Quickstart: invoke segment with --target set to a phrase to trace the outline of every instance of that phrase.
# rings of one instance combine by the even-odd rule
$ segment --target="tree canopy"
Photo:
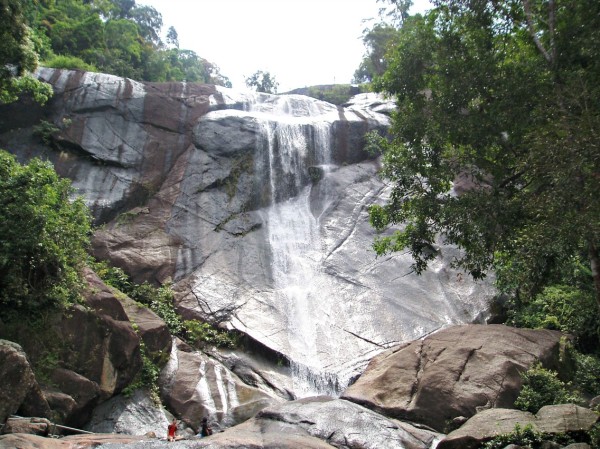
[[[392,124],[393,141],[381,143],[386,147],[383,174],[392,184],[391,198],[382,206],[374,206],[370,212],[372,224],[383,233],[390,225],[402,224],[401,230],[382,234],[373,244],[378,254],[407,249],[414,257],[414,269],[421,273],[435,256],[437,236],[465,250],[455,264],[480,279],[492,268],[506,288],[533,296],[545,286],[559,281],[575,260],[588,259],[590,285],[594,285],[600,307],[600,155],[597,131],[600,127],[600,5],[596,0],[476,0],[435,0],[433,10],[404,20],[385,56],[387,69],[375,81],[375,89],[395,96],[398,108]]]
[[[269,93],[273,94],[277,93],[277,91],[279,84],[274,76],[270,72],[266,71],[258,70],[253,74],[245,79],[246,86],[254,89],[258,92]]]
[[[2,14],[1,20],[7,23],[1,30],[5,38],[0,43],[0,57],[15,67],[20,67],[21,61],[28,63],[23,66],[31,72],[37,64],[31,64],[38,54],[43,65],[51,67],[90,70],[147,81],[182,81],[210,83],[231,87],[230,81],[220,73],[219,67],[189,50],[180,49],[176,30],[170,26],[164,43],[161,37],[163,23],[162,14],[150,6],[136,4],[135,0],[1,0],[8,14]],[[22,51],[23,57],[18,55],[16,50]],[[13,45],[11,39],[19,42]]]
[[[38,62],[37,54],[35,50],[32,33],[28,25],[21,0],[0,0],[0,103],[7,103],[17,100],[19,95],[23,92],[28,92],[33,95],[34,99],[40,103],[45,103],[52,94],[52,90],[50,86],[39,81],[30,76],[30,72],[36,69]]]

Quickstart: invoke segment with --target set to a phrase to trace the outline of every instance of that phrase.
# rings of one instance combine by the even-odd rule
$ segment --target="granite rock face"
[[[263,408],[281,402],[281,398],[245,383],[224,365],[202,352],[195,350],[179,339],[174,339],[170,358],[161,373],[159,381],[162,402],[174,415],[182,418],[189,427],[193,428],[196,433],[200,430],[200,424],[203,417],[210,418],[214,427],[229,427],[240,423],[252,417]]]
[[[425,424],[439,431],[444,431],[447,423],[457,417],[470,417],[485,409],[494,408],[512,408],[522,386],[521,374],[538,361],[547,369],[558,370],[561,365],[559,359],[560,340],[563,336],[559,331],[518,329],[500,325],[462,325],[444,329],[423,339],[390,350],[374,358],[360,378],[344,392],[342,397],[378,411],[385,415]]]
[[[82,426],[87,422],[96,406],[122,391],[134,379],[141,367],[140,341],[121,303],[97,277],[92,271],[85,271],[88,289],[83,292],[84,303],[75,305],[62,313],[58,311],[49,311],[34,324],[27,322],[11,323],[11,330],[0,329],[0,336],[18,341],[21,345],[3,340],[6,344],[0,344],[0,357],[4,357],[0,372],[0,383],[7,386],[0,402],[4,413],[9,414],[18,412],[23,415],[52,418],[58,423],[73,426]],[[31,364],[41,376],[37,379],[29,364],[31,359]]]
[[[126,270],[137,282],[174,283],[178,312],[186,319],[199,318],[242,333],[249,339],[287,362],[293,382],[290,390],[295,397],[338,393],[359,374],[373,356],[394,345],[418,338],[448,325],[484,321],[493,292],[487,283],[475,283],[449,267],[456,249],[439,244],[439,259],[422,277],[412,273],[410,257],[400,253],[377,259],[371,247],[374,233],[368,221],[368,207],[386,197],[388,188],[377,175],[379,161],[364,151],[364,134],[369,131],[386,132],[393,103],[370,94],[361,94],[342,107],[299,95],[269,95],[187,83],[141,83],[108,75],[42,68],[37,75],[52,84],[56,94],[46,107],[20,103],[0,107],[0,146],[18,155],[23,162],[36,155],[51,159],[59,173],[72,179],[77,192],[84,196],[100,226],[93,238],[93,254]],[[43,119],[57,127],[46,146],[33,130]]]

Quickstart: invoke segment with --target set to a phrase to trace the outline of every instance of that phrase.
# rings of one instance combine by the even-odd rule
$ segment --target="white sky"
[[[372,0],[137,0],[137,4],[151,5],[163,16],[163,34],[173,25],[178,33],[180,48],[193,50],[201,57],[218,66],[222,75],[227,76],[235,88],[245,89],[245,78],[260,70],[270,72],[279,84],[278,92],[282,93],[297,88],[319,84],[350,83],[366,51],[361,39],[363,30],[367,25],[362,20],[377,17],[378,11],[383,4]],[[429,0],[414,0],[412,13],[425,11],[429,6]]]

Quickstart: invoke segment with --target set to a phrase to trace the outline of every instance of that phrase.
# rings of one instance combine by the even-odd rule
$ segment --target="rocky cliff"
[[[236,91],[209,85],[178,83],[141,83],[108,75],[42,68],[37,76],[53,85],[56,94],[45,108],[24,102],[2,107],[0,114],[0,147],[16,153],[22,162],[36,155],[51,159],[60,175],[71,178],[78,193],[84,196],[93,212],[98,227],[93,238],[93,254],[126,270],[137,282],[172,283],[177,293],[177,309],[184,317],[204,319],[244,333],[256,347],[283,358],[289,366],[289,380],[276,387],[295,398],[323,392],[335,394],[362,371],[370,358],[395,344],[420,337],[448,325],[484,320],[492,293],[486,284],[476,284],[449,268],[455,249],[439,245],[440,259],[421,277],[411,272],[409,256],[400,254],[377,258],[371,248],[373,232],[368,222],[367,208],[387,195],[386,184],[377,176],[378,160],[364,151],[364,133],[374,130],[385,134],[392,104],[373,95],[361,94],[342,107],[298,95],[272,95]],[[39,124],[52,125],[44,134]]]

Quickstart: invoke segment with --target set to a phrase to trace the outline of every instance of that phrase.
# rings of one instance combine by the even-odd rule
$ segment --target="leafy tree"
[[[130,12],[128,17],[138,26],[139,33],[143,39],[157,47],[162,47],[162,42],[160,38],[160,32],[163,25],[162,16],[155,8],[144,5],[136,5]]]
[[[258,92],[261,92],[274,94],[277,93],[278,83],[273,75],[268,72],[258,70],[253,74],[249,77],[245,78],[246,87],[253,88]]]
[[[0,149],[0,303],[3,308],[24,308],[32,310],[43,307],[73,302],[77,297],[77,290],[79,283],[79,269],[86,260],[91,222],[89,211],[81,198],[71,200],[72,190],[69,180],[59,178],[51,164],[35,158],[26,165],[20,165],[12,155]]]
[[[375,25],[371,30],[366,30],[363,34],[363,43],[367,49],[367,53],[363,59],[359,67],[354,74],[354,82],[359,83],[370,82],[377,76],[381,76],[385,71],[387,64],[385,56],[388,49],[392,47],[394,40],[398,33],[396,28],[388,24],[382,23]]]
[[[386,21],[391,21],[391,23],[397,26],[401,26],[402,22],[409,16],[408,10],[413,6],[413,0],[377,0],[378,3],[382,3],[384,6],[380,8],[379,13],[380,18]]]
[[[38,103],[44,104],[52,94],[52,90],[49,85],[41,82],[28,74],[37,68],[38,61],[30,28],[27,25],[21,0],[0,0],[0,103],[8,103],[17,100],[20,94],[28,91]]]
[[[179,48],[179,43],[178,34],[176,30],[172,25],[168,30],[166,37],[166,43],[176,48]]]
[[[396,96],[398,108],[393,120],[393,141],[386,145],[383,175],[393,183],[392,195],[385,205],[371,208],[371,223],[382,232],[391,225],[402,224],[403,229],[380,237],[374,245],[378,254],[407,249],[413,255],[415,272],[421,273],[436,256],[437,236],[465,251],[454,263],[479,279],[491,268],[500,274],[518,276],[512,281],[504,279],[504,285],[513,285],[515,293],[532,297],[554,279],[564,260],[586,254],[596,289],[597,304],[600,308],[600,199],[600,163],[596,131],[600,125],[600,33],[600,4],[594,0],[530,0],[502,2],[491,0],[434,0],[436,7],[425,16],[408,17],[404,22],[392,52],[388,54],[388,70],[375,82],[377,89]],[[461,185],[451,189],[456,180]]]

